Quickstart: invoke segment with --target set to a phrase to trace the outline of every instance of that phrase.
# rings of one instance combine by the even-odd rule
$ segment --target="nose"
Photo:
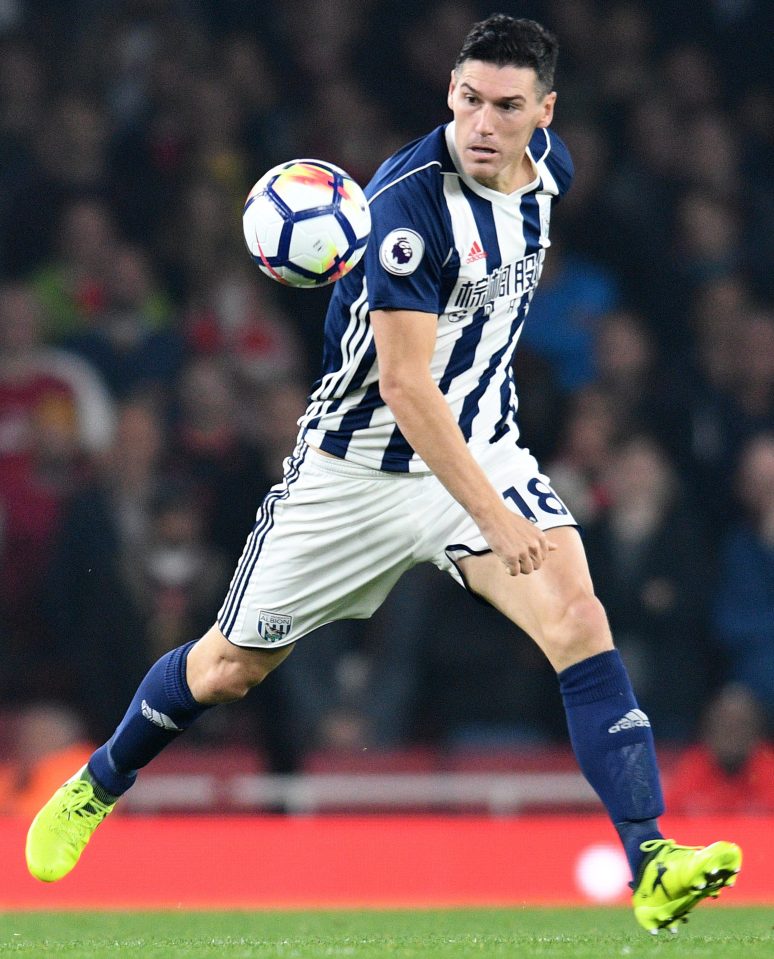
[[[494,108],[489,104],[483,102],[476,114],[475,131],[481,136],[489,135],[493,132],[494,122]]]

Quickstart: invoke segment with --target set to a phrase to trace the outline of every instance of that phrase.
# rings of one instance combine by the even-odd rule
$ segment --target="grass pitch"
[[[661,957],[669,955],[673,959],[770,959],[774,954],[774,909],[715,907],[704,903],[677,936],[651,936],[637,927],[628,909],[484,909],[365,911],[246,912],[0,913],[0,954],[41,959],[247,959],[321,959],[326,956],[353,959],[456,959],[473,956],[554,959],[591,959]]]

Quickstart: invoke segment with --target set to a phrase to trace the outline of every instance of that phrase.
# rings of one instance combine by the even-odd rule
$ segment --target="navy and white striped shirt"
[[[549,239],[551,207],[568,189],[574,172],[570,156],[560,137],[546,129],[536,129],[527,151],[536,171],[533,182],[508,196],[490,189],[464,174],[455,153],[453,122],[401,149],[381,166],[366,189],[372,216],[372,233],[364,258],[352,272],[336,283],[326,317],[323,371],[299,425],[307,443],[353,462],[386,471],[427,471],[427,467],[406,442],[379,393],[378,363],[369,317],[369,309],[406,309],[438,314],[438,329],[430,370],[472,448],[495,441],[510,430],[515,436],[517,403],[512,372],[513,353],[538,280]]]

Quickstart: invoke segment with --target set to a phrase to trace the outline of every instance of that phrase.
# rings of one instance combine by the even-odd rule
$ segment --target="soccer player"
[[[267,493],[215,624],[203,637],[166,654],[150,669],[114,734],[42,809],[30,827],[26,851],[29,871],[43,881],[57,881],[73,868],[94,830],[148,762],[211,706],[240,699],[288,656],[295,642],[327,621],[371,616],[403,572],[419,562],[432,562],[529,633],[556,669],[577,762],[610,814],[632,867],[635,917],[649,931],[675,927],[701,899],[733,884],[741,862],[740,849],[727,841],[700,848],[679,846],[659,832],[662,797],[650,721],[639,708],[592,583],[574,518],[528,450],[519,446],[512,359],[548,248],[552,207],[569,188],[574,169],[565,146],[549,129],[557,96],[552,87],[558,46],[552,34],[535,22],[496,14],[471,28],[452,71],[447,97],[454,121],[401,149],[380,167],[367,189],[374,226],[362,263],[335,285],[326,320],[323,371],[300,423],[299,443],[285,464],[284,480]]]

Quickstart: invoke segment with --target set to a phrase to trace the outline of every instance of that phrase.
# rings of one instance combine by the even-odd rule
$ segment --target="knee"
[[[592,594],[573,597],[564,607],[560,615],[545,633],[546,652],[554,668],[559,671],[584,659],[613,648],[613,643],[605,611],[600,601]]]
[[[250,650],[222,645],[214,647],[202,641],[190,653],[187,666],[187,679],[192,694],[197,701],[203,704],[212,705],[237,701],[245,697],[250,690],[261,683],[291,652],[293,645],[274,650]]]
[[[241,662],[225,660],[220,660],[211,664],[199,679],[196,690],[192,688],[193,696],[200,702],[211,704],[234,702],[244,698],[251,689],[261,683],[271,671],[267,666],[261,665],[250,666]]]

